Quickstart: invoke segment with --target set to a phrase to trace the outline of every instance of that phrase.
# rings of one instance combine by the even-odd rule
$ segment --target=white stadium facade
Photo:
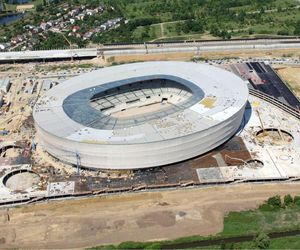
[[[245,82],[230,72],[211,66],[189,62],[145,62],[109,67],[84,74],[66,81],[50,90],[36,102],[33,113],[37,130],[43,149],[53,156],[69,164],[79,164],[83,167],[98,169],[130,169],[145,168],[169,164],[185,160],[206,153],[230,139],[238,130],[242,123],[244,112],[248,97],[248,88]]]

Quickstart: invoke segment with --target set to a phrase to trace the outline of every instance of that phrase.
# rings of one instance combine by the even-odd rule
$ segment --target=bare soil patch
[[[285,67],[283,68],[278,68],[277,71],[278,73],[282,78],[292,89],[298,98],[300,97],[300,67]]]
[[[292,58],[294,57],[299,58],[300,54],[300,49],[277,49],[275,50],[259,50],[227,51],[201,52],[200,53],[194,52],[184,52],[168,53],[146,54],[121,55],[117,56],[107,57],[106,60],[108,62],[110,61],[118,63],[122,63],[144,61],[160,61],[169,60],[190,61],[193,57],[198,57],[210,59],[235,58],[239,58],[243,59],[248,58],[267,58],[271,59],[277,57],[281,57],[288,56]]]
[[[299,195],[300,183],[282,183],[278,184],[247,184],[211,187],[206,188],[130,194],[126,194],[75,200],[67,200],[26,206],[18,208],[0,210],[0,233],[1,237],[0,248],[78,248],[131,240],[136,241],[142,241],[162,239],[172,239],[184,236],[197,235],[208,235],[215,234],[223,230],[223,218],[230,211],[237,211],[253,209],[269,197],[277,194],[282,195],[288,194]]]

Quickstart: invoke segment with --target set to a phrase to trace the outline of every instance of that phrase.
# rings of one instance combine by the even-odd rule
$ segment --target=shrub
[[[161,249],[162,247],[160,243],[153,243],[149,245],[144,248],[145,249]]]
[[[280,196],[278,194],[277,196],[271,197],[267,200],[267,204],[268,204],[274,208],[281,208],[282,205]]]
[[[229,250],[234,249],[234,244],[232,243],[228,243],[222,242],[220,246],[220,250],[221,249]]]
[[[294,201],[293,200],[292,196],[288,194],[289,195],[285,195],[284,198],[284,205],[287,206],[291,206],[289,205],[293,204]]]
[[[118,245],[118,249],[143,249],[145,248],[147,244],[146,243],[136,242],[129,241],[125,242],[122,242],[122,243]]]
[[[279,30],[277,33],[278,35],[287,36],[289,35],[289,31],[285,29],[283,30]]]
[[[260,204],[259,209],[260,211],[265,212],[273,211],[274,210],[273,206],[272,206],[268,204],[265,203],[261,205]]]
[[[255,248],[262,249],[267,249],[270,245],[270,240],[269,236],[262,232],[260,232],[254,240],[254,244]]]
[[[294,204],[298,206],[300,206],[300,196],[295,196],[294,199]]]

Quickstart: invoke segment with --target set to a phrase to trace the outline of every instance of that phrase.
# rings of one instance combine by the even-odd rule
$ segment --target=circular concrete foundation
[[[259,142],[269,145],[275,145],[273,146],[279,145],[283,145],[290,144],[294,139],[292,135],[288,132],[284,130],[275,128],[268,128],[261,130],[256,133],[256,137]]]
[[[248,160],[247,163],[247,167],[250,168],[256,169],[261,168],[264,166],[264,163],[261,161],[257,159],[250,159],[252,160]]]
[[[39,175],[29,170],[24,169],[11,172],[5,176],[3,180],[3,184],[8,188],[13,191],[24,191],[38,184],[40,179]]]

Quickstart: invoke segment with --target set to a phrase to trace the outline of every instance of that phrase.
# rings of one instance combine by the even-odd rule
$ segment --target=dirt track
[[[224,215],[229,211],[251,209],[269,197],[278,194],[283,195],[288,193],[294,195],[300,195],[300,183],[288,184],[247,184],[223,186],[198,189],[131,194],[93,198],[77,200],[62,201],[33,205],[8,210],[4,209],[0,210],[0,248],[77,248],[109,243],[116,243],[128,240],[143,241],[141,240],[169,239],[197,234],[202,235],[214,234],[222,231]]]

